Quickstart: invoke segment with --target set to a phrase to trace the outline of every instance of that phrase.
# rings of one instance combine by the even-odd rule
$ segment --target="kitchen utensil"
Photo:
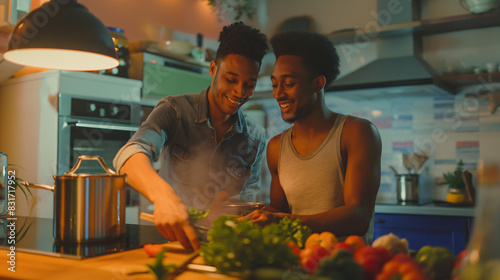
[[[393,172],[395,176],[398,176],[399,175],[397,171],[393,166],[389,166],[389,167]]]
[[[428,157],[426,154],[420,153],[414,153],[416,154],[412,154],[411,159],[412,165],[414,169],[414,173],[418,173],[418,172],[425,162],[427,161]]]
[[[203,242],[207,241],[207,237],[209,229],[208,227],[196,224],[193,226],[197,232],[199,240]],[[146,221],[154,223],[154,215],[149,213],[141,212],[140,215],[140,219]]]
[[[468,203],[474,203],[475,201],[475,190],[472,183],[472,175],[470,171],[465,170],[462,172],[462,176],[465,184],[465,190],[466,188],[465,195],[466,196],[465,201]]]
[[[195,250],[195,251],[189,254],[186,259],[181,262],[181,263],[177,265],[174,271],[170,273],[166,279],[173,279],[180,274],[185,271],[188,270],[191,264],[190,263],[197,257],[198,257],[201,250]],[[138,269],[134,267],[129,271],[126,272],[126,275],[133,275],[150,273],[150,270],[144,266],[139,269]],[[205,272],[211,272],[210,266],[202,265],[196,265],[192,264],[196,271]]]
[[[397,180],[397,198],[398,202],[418,202],[419,198],[419,190],[418,186],[419,182],[419,174],[401,174],[396,176]]]
[[[109,168],[103,159],[98,156],[84,156],[79,156],[74,167],[63,175],[54,176],[54,186],[35,184],[24,182],[26,186],[49,190],[54,192],[54,208],[53,233],[56,240],[63,242],[73,242],[80,243],[106,240],[120,238],[125,232],[125,212],[126,194],[125,175],[119,175]],[[105,174],[75,174],[83,161],[93,161],[97,161],[104,170]]]
[[[410,154],[405,153],[404,152],[402,156],[403,158],[403,165],[408,171],[408,173],[412,173],[413,165],[410,158]]]
[[[224,203],[221,205],[223,214],[232,215],[239,215],[243,216],[248,214],[256,210],[259,210],[264,208],[268,203],[254,202],[227,202],[229,203]]]

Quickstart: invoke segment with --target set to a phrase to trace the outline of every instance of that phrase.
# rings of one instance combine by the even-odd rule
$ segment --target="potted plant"
[[[465,201],[465,183],[462,175],[464,170],[463,167],[464,164],[461,158],[453,172],[447,172],[443,173],[444,181],[439,183],[439,185],[448,185],[449,187],[448,192],[446,196],[446,201],[452,203],[461,203]]]

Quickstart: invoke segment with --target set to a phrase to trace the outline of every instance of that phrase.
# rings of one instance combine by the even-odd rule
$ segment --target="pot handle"
[[[36,184],[30,183],[26,181],[20,181],[19,183],[25,186],[25,187],[29,187],[34,188],[43,189],[51,191],[54,191],[55,189],[55,187],[53,186],[41,184]]]
[[[111,169],[105,162],[103,158],[99,156],[94,156],[82,155],[80,156],[79,156],[75,165],[72,169],[65,173],[65,175],[77,175],[76,172],[79,167],[84,160],[94,160],[98,161],[101,166],[108,174],[114,175],[117,173]]]

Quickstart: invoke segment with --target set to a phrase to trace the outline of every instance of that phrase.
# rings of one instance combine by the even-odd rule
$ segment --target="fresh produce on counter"
[[[163,280],[167,279],[168,276],[175,272],[177,266],[172,264],[166,265],[163,264],[164,253],[166,252],[166,249],[162,247],[160,251],[155,254],[155,263],[151,265],[149,263],[147,266],[150,272],[154,275],[156,280]]]
[[[192,206],[188,209],[188,213],[191,224],[195,224],[201,220],[205,218],[209,215],[210,211],[211,210],[200,210]]]
[[[339,249],[333,253],[330,257],[323,259],[320,263],[318,268],[313,275],[313,277],[327,277],[324,279],[347,280],[364,280],[364,274],[363,269],[359,263],[354,260],[352,252],[348,250]]]
[[[403,253],[399,253],[394,256],[387,262],[384,265],[381,272],[376,276],[375,280],[385,280],[400,279],[404,280],[408,279],[417,280],[427,280],[429,279],[424,273],[418,263],[410,256]]]
[[[423,246],[418,252],[415,257],[415,260],[419,263],[423,270],[426,275],[432,280],[450,279],[455,260],[455,258],[452,254],[451,251],[446,248],[442,247]]]
[[[144,250],[149,257],[155,257],[161,252],[164,250],[164,246],[161,244],[145,244],[143,247]]]
[[[238,217],[228,216],[221,216],[213,222],[212,228],[208,232],[207,243],[202,244],[202,249],[200,254],[204,259],[206,264],[215,266],[220,271],[224,273],[237,272],[247,272],[265,267],[288,268],[298,264],[299,256],[295,255],[289,243],[302,244],[306,238],[310,235],[310,228],[302,226],[300,220],[296,220],[292,221],[287,218],[282,219],[279,224],[272,224],[262,228],[247,220],[238,221]]]
[[[408,242],[407,240],[403,238],[401,239],[397,236],[391,233],[389,233],[378,238],[373,242],[372,247],[377,247],[384,248],[388,249],[393,255],[399,254],[397,253],[409,254],[409,247]]]

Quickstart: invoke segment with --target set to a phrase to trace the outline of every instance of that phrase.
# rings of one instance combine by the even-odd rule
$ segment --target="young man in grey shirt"
[[[209,72],[213,78],[210,86],[198,94],[171,96],[163,98],[137,132],[117,154],[114,160],[114,167],[122,174],[126,174],[128,183],[154,204],[155,225],[162,234],[171,240],[178,240],[184,247],[198,249],[200,244],[195,231],[189,221],[187,208],[193,206],[199,209],[207,209],[229,198],[246,201],[254,201],[259,188],[261,167],[267,140],[265,129],[238,109],[253,96],[262,59],[267,50],[267,39],[265,35],[241,22],[237,22],[223,28],[219,38],[219,44],[215,61],[211,62]],[[152,167],[151,162],[158,157],[162,160],[159,174]]]

